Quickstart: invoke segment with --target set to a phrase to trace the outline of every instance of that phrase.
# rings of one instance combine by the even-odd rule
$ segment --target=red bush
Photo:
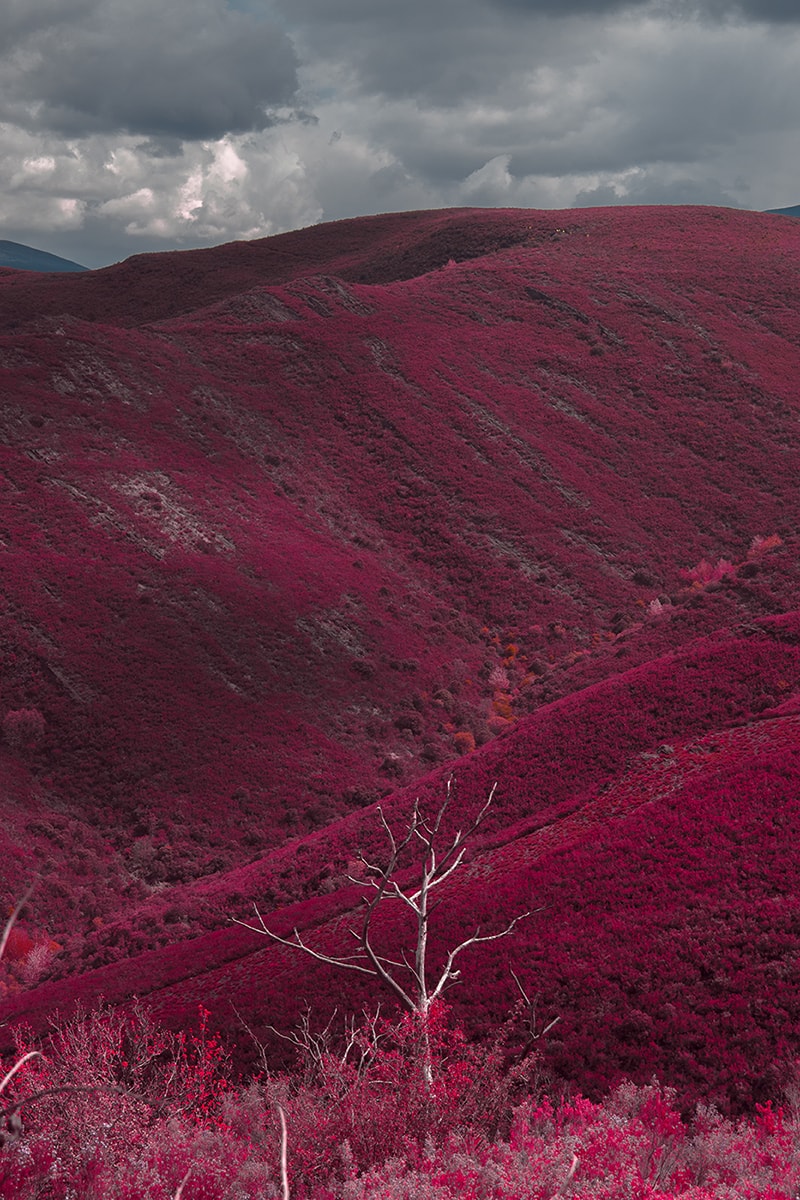
[[[473,732],[463,730],[455,733],[453,740],[456,751],[462,755],[471,753],[475,750],[476,746],[475,738]]]

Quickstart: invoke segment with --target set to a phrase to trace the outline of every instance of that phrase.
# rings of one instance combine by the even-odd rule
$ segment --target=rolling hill
[[[362,892],[346,879],[359,846],[381,854],[376,801],[399,826],[416,796],[435,808],[452,773],[457,781],[457,816],[474,811],[496,781],[498,798],[473,858],[446,898],[438,952],[460,931],[539,907],[516,938],[477,949],[453,998],[475,1034],[496,1022],[514,999],[509,964],[561,1019],[544,1052],[553,1068],[595,1094],[623,1075],[661,1078],[732,1108],[770,1094],[800,1019],[793,967],[800,931],[793,849],[800,700],[797,502],[800,230],[781,218],[709,207],[550,211],[458,210],[364,218],[205,251],[143,256],[105,270],[67,276],[0,274],[2,646],[2,884],[9,903],[40,875],[7,975],[0,1018],[44,1023],[52,1011],[101,994],[117,1004],[141,994],[168,1023],[186,1024],[202,1001],[236,1038],[239,1014],[254,1025],[291,1023],[303,999],[360,1006],[365,995],[229,922],[258,903],[280,931],[297,926],[336,948]],[[19,991],[36,945],[55,953],[37,988]],[[404,930],[390,911],[383,936],[397,944]]]

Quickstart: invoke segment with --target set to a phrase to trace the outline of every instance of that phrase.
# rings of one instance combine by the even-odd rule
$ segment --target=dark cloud
[[[28,36],[37,30],[50,28],[56,25],[69,25],[74,21],[91,14],[97,8],[97,0],[67,0],[62,4],[57,4],[52,0],[4,0],[0,13],[0,41],[5,53],[12,49],[19,40]]]
[[[362,92],[392,99],[407,98],[441,107],[458,103],[463,96],[478,98],[492,93],[513,70],[528,69],[542,61],[557,61],[562,55],[560,45],[568,36],[572,43],[585,41],[590,54],[591,30],[565,35],[558,22],[543,23],[520,18],[519,11],[492,0],[406,0],[401,5],[391,0],[347,0],[334,4],[329,0],[276,0],[306,61],[329,61],[344,65],[349,77]]]
[[[20,0],[13,0],[0,17],[0,80],[5,101],[0,102],[0,114],[26,127],[47,129],[71,136],[113,131],[193,140],[263,129],[270,123],[269,109],[290,103],[297,89],[296,56],[287,33],[253,15],[228,9],[221,0],[33,0],[29,9]]]
[[[702,14],[706,13],[713,17],[738,17],[760,22],[773,23],[782,23],[791,22],[800,24],[800,6],[796,0],[696,0],[695,8]]]
[[[795,22],[800,23],[800,7],[796,0],[743,0],[740,7],[745,15],[757,20],[781,22]]]
[[[362,93],[394,100],[405,98],[444,109],[459,105],[462,98],[491,102],[515,75],[528,75],[539,67],[558,70],[562,64],[592,61],[601,24],[657,17],[669,24],[725,26],[730,20],[800,20],[800,0],[434,0],[336,0],[275,0],[307,61],[326,61],[344,66],[350,80]]]
[[[683,17],[694,15],[721,19],[736,17],[765,22],[800,22],[800,5],[797,0],[488,0],[499,9],[507,9],[531,15],[561,18],[572,16],[602,16],[618,12],[651,9],[665,15]]]
[[[558,19],[577,17],[601,17],[627,11],[651,10],[665,16],[684,18],[694,15],[720,19],[738,16],[765,22],[800,22],[800,5],[797,0],[463,0],[463,4],[450,0],[407,0],[400,6],[393,0],[340,0],[334,5],[328,0],[279,0],[289,17],[293,11],[304,21],[312,20],[350,32],[371,22],[384,28],[410,29],[431,32],[447,29],[455,40],[459,40],[474,22],[479,11]]]
[[[506,8],[525,13],[555,17],[580,16],[588,15],[596,16],[618,11],[628,8],[632,9],[646,7],[652,0],[490,0],[499,8]]]

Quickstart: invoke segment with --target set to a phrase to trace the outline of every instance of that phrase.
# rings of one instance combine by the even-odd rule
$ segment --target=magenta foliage
[[[691,583],[704,587],[711,583],[715,583],[735,574],[735,567],[730,560],[722,558],[715,563],[703,559],[693,568],[681,571],[682,577]]]
[[[284,934],[295,924],[339,948],[361,891],[347,881],[358,849],[381,851],[374,801],[399,821],[417,794],[434,806],[452,769],[467,813],[498,783],[497,802],[480,854],[449,894],[434,950],[441,955],[457,934],[547,904],[513,943],[464,960],[473,1031],[493,1029],[511,1001],[509,958],[559,1023],[544,1049],[549,1062],[595,1098],[626,1073],[644,1085],[654,1069],[690,1104],[703,1095],[734,1111],[768,1099],[800,1015],[789,959],[797,952],[796,874],[791,836],[797,796],[798,562],[796,529],[798,325],[795,270],[800,225],[751,213],[680,208],[554,213],[465,211],[407,214],[341,223],[208,252],[143,257],[104,271],[59,279],[6,272],[0,279],[1,662],[0,848],[6,902],[42,877],[26,913],[28,945],[62,945],[45,984],[26,994],[36,961],[2,968],[3,1020],[25,1014],[40,1029],[54,1009],[145,992],[176,1029],[205,1001],[219,1023],[233,1026],[232,999],[248,1021],[290,1025],[304,998],[358,1010],[365,997],[228,924],[256,900]],[[389,947],[408,933],[394,912],[380,926]]]
[[[707,1098],[737,1112],[776,1093],[779,1059],[789,1053],[800,1003],[795,976],[782,966],[797,946],[798,862],[790,847],[798,796],[797,714],[751,721],[758,700],[796,691],[800,660],[797,618],[770,619],[737,639],[703,639],[691,648],[564,699],[520,723],[516,732],[463,761],[456,773],[454,821],[481,804],[494,780],[499,784],[479,854],[454,881],[433,936],[432,951],[438,956],[479,926],[490,931],[521,910],[545,908],[519,927],[512,942],[487,945],[464,959],[465,984],[450,994],[474,1032],[497,1025],[514,999],[509,962],[539,996],[542,1014],[561,1019],[542,1049],[548,1063],[596,1096],[627,1074],[644,1083],[654,1072],[679,1089],[685,1105]],[[244,931],[229,928],[163,952],[132,959],[75,980],[43,987],[6,1009],[44,1020],[49,1009],[102,994],[120,1003],[146,980],[151,1002],[168,1022],[179,1029],[201,1002],[236,1036],[232,1007],[254,1025],[290,1026],[304,1001],[323,1013],[342,1003],[357,1009],[370,998],[348,978]],[[296,925],[316,944],[342,954],[350,942],[348,915],[364,892],[342,877],[335,891],[296,903],[269,919],[285,935]],[[302,869],[312,878],[326,864],[347,871],[347,847],[360,846],[370,858],[380,860],[383,834],[373,811],[366,811],[338,828],[339,841],[321,833],[303,844]],[[412,935],[399,909],[382,913],[377,928],[388,950],[396,954]],[[415,791],[433,809],[442,798],[442,778],[434,776]],[[400,823],[408,794],[399,793],[383,806],[392,821]],[[261,864],[249,872],[251,894],[260,895],[269,877]]]
[[[8,711],[2,720],[2,731],[6,742],[13,750],[28,750],[36,746],[42,739],[45,729],[45,723],[41,713],[35,708],[24,708]]]
[[[294,1076],[269,1075],[233,1086],[211,1038],[204,1034],[186,1044],[158,1029],[140,1010],[130,1022],[105,1012],[60,1027],[42,1058],[29,1062],[4,1096],[9,1130],[0,1147],[0,1195],[6,1200],[28,1200],[45,1195],[52,1200],[171,1200],[183,1183],[185,1200],[245,1200],[278,1194],[280,1139],[277,1105],[282,1106],[286,1120],[290,1192],[298,1200],[410,1200],[414,1197],[551,1200],[557,1195],[658,1200],[793,1200],[800,1178],[800,1131],[795,1110],[761,1105],[750,1120],[731,1121],[706,1105],[685,1122],[676,1110],[674,1094],[656,1084],[620,1084],[601,1105],[574,1094],[553,1101],[544,1093],[534,1057],[509,1069],[502,1036],[486,1049],[469,1045],[440,1009],[432,1015],[433,1085],[426,1090],[418,1067],[419,1033],[410,1017],[395,1024],[370,1018],[346,1038],[302,1059]]]

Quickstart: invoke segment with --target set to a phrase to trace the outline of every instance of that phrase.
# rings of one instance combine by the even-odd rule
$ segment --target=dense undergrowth
[[[687,648],[549,705],[459,765],[455,772],[458,802],[452,820],[475,812],[497,779],[496,799],[471,858],[447,892],[431,945],[434,958],[479,926],[491,932],[521,910],[543,908],[519,928],[512,944],[477,947],[463,959],[470,1000],[452,999],[471,1038],[498,1026],[514,995],[509,965],[540,995],[541,1012],[562,1017],[542,1053],[546,1064],[595,1099],[627,1076],[644,1085],[654,1074],[677,1091],[682,1109],[712,1100],[725,1114],[742,1114],[775,1094],[780,1061],[791,1054],[800,1014],[800,984],[791,965],[800,939],[800,864],[792,851],[800,771],[800,717],[791,707],[800,683],[800,629],[797,615],[786,614]],[[231,916],[247,916],[256,900],[277,933],[299,928],[315,946],[343,954],[364,889],[350,882],[358,850],[381,862],[383,833],[373,808],[292,847],[267,871],[264,863],[242,873],[232,891],[218,893],[225,928],[143,955],[132,954],[121,923],[96,931],[105,966],[7,996],[3,1015],[44,1028],[50,1012],[105,998],[119,1005],[142,992],[165,1025],[180,1030],[203,1003],[243,1064],[253,1055],[236,1012],[270,1041],[265,1022],[290,1028],[308,1001],[324,1020],[336,1004],[357,1012],[369,995],[326,966],[309,973],[291,952],[230,924]],[[412,791],[387,798],[383,809],[398,825],[416,795],[435,810],[442,797],[442,777],[434,774]],[[377,922],[382,946],[395,955],[410,934],[400,912],[385,912]],[[286,870],[317,883],[316,893],[288,903],[279,890]],[[142,911],[143,921],[163,922],[166,902]],[[18,986],[27,958],[9,966]]]
[[[217,1039],[208,1033],[203,1012],[195,1034],[167,1035],[138,1007],[127,1017],[101,1010],[54,1029],[41,1057],[29,1059],[3,1093],[6,1130],[0,1148],[0,1196],[7,1200],[173,1200],[265,1200],[282,1195],[280,1109],[287,1126],[288,1192],[298,1200],[548,1200],[558,1196],[599,1200],[794,1200],[800,1180],[800,1116],[792,1106],[760,1105],[751,1118],[731,1121],[706,1104],[683,1120],[668,1088],[622,1084],[599,1104],[553,1085],[528,1045],[514,1046],[513,1021],[482,1046],[470,1045],[439,1008],[428,1023],[436,1067],[432,1085],[426,1088],[419,1070],[419,1029],[411,1017],[389,1022],[375,1014],[335,1035],[306,1026],[297,1068],[291,1075],[262,1071],[248,1082],[235,1081]],[[31,1051],[23,1031],[18,1051]]]

